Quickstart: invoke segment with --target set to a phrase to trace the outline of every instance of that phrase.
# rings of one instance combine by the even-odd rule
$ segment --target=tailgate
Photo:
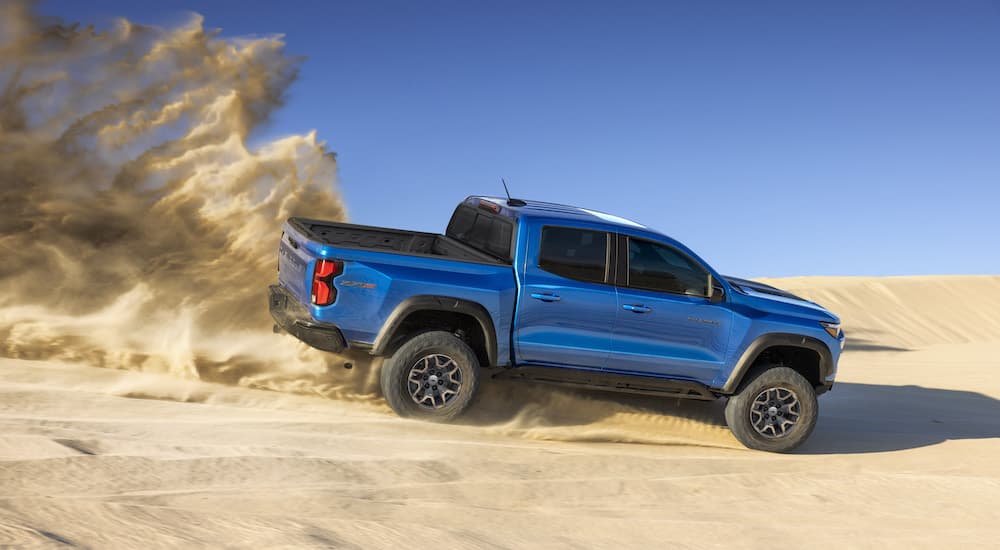
[[[303,304],[310,304],[310,296],[311,290],[308,285],[307,273],[308,267],[313,258],[306,250],[306,240],[304,236],[286,223],[283,228],[284,229],[279,247],[278,270],[278,282],[287,289]]]

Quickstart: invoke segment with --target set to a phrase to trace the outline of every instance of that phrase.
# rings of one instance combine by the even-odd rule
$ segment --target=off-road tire
[[[464,342],[452,334],[442,331],[420,333],[402,344],[382,365],[380,376],[381,389],[388,404],[400,416],[442,422],[450,421],[466,410],[471,403],[478,387],[480,368],[479,362],[473,350]],[[411,386],[411,374],[417,375],[414,369],[438,368],[435,372],[442,372],[444,368],[435,367],[434,364],[446,364],[448,368],[459,371],[461,381],[456,392],[447,398],[441,397],[445,391],[430,393],[428,389]],[[425,392],[427,401],[422,405],[417,402],[414,391]],[[441,388],[456,387],[442,379],[446,376],[442,374]],[[422,384],[430,384],[429,380],[418,374]],[[453,368],[442,358],[455,362]],[[425,363],[421,362],[426,358],[431,358]],[[437,403],[439,397],[444,403]]]
[[[726,422],[737,440],[750,449],[781,453],[790,451],[801,445],[810,435],[815,427],[818,415],[818,404],[814,388],[801,374],[788,367],[774,366],[759,370],[755,376],[743,382],[737,392],[729,397],[725,409]],[[795,423],[781,427],[782,433],[776,433],[779,429],[777,422],[787,421],[790,416],[787,410],[788,392],[792,393],[798,404]],[[768,402],[768,395],[784,395],[784,402],[776,398]],[[782,416],[772,417],[774,409],[785,412]],[[768,394],[771,389],[781,390],[776,393]],[[770,405],[777,405],[773,410]],[[752,408],[757,412],[751,413]]]

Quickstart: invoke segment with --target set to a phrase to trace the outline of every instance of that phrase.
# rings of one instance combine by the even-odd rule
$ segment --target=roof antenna
[[[501,180],[503,184],[507,198],[507,205],[517,207],[526,206],[526,202],[520,199],[511,198],[505,179],[502,176]]]

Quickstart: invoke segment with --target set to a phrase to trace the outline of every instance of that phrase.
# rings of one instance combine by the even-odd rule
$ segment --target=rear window
[[[542,270],[571,279],[588,282],[603,283],[607,281],[608,249],[608,232],[571,228],[546,226],[542,230],[539,265]]]
[[[514,225],[511,219],[487,211],[463,204],[457,208],[447,228],[446,235],[480,251],[508,262],[512,261],[511,253]]]

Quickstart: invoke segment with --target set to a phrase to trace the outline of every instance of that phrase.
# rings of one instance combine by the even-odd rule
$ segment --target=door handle
[[[555,302],[561,300],[560,296],[548,293],[533,293],[529,295],[533,298],[546,302]]]
[[[630,304],[626,304],[621,307],[626,310],[631,311],[635,313],[648,313],[652,309],[644,305]]]

